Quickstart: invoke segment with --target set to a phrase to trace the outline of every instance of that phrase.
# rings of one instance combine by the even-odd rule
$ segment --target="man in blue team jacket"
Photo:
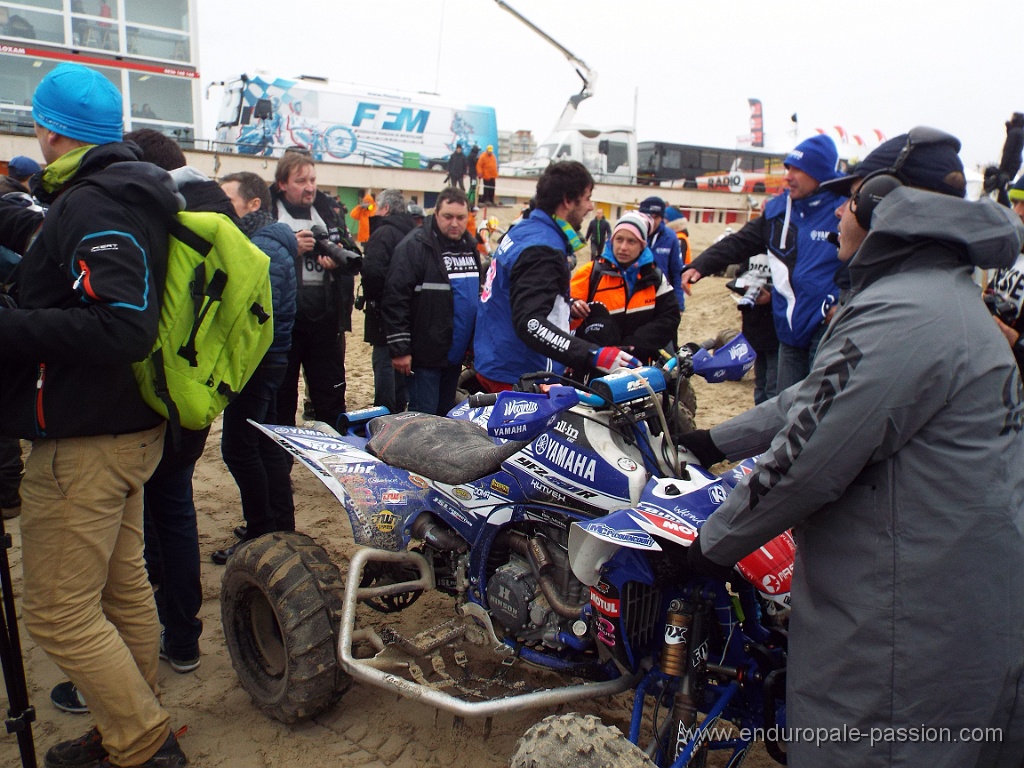
[[[801,143],[785,157],[787,191],[769,201],[763,216],[750,222],[739,231],[707,249],[682,275],[683,288],[709,274],[767,251],[772,275],[772,307],[779,347],[777,392],[806,378],[830,314],[840,294],[834,277],[840,266],[836,248],[827,238],[838,229],[834,213],[845,199],[831,192],[819,190],[819,184],[837,178],[838,155],[834,142],[827,136],[817,135]]]

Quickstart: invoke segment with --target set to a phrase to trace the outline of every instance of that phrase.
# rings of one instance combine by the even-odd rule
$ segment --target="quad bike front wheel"
[[[519,741],[510,763],[510,768],[563,768],[567,766],[574,768],[654,768],[654,764],[641,749],[627,740],[617,728],[604,725],[597,716],[570,713],[549,716],[529,729]]]
[[[336,652],[336,636],[342,608],[343,581],[324,549],[302,533],[271,533],[239,547],[226,565],[221,592],[222,623],[229,654],[240,683],[263,714],[288,724],[315,716],[335,703],[351,684],[351,677],[339,667]]]

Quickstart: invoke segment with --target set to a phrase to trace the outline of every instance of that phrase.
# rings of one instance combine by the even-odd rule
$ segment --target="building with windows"
[[[513,132],[503,131],[498,131],[499,145],[499,162],[521,161],[530,159],[538,146],[530,130],[518,130]]]
[[[0,133],[32,133],[31,96],[41,79],[61,62],[77,62],[100,70],[123,93],[125,131],[152,127],[175,137],[185,146],[191,146],[200,117],[200,94],[197,65],[195,0],[0,0]]]

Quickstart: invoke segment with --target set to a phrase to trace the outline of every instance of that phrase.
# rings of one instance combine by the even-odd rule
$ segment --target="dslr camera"
[[[310,230],[315,239],[313,253],[317,256],[326,256],[336,263],[343,273],[355,275],[360,271],[362,263],[362,256],[356,251],[347,249],[331,241],[328,232],[322,227],[318,225],[313,225]]]
[[[737,303],[740,310],[753,308],[757,298],[762,288],[770,288],[770,281],[764,276],[751,269],[743,275],[727,283],[726,287],[741,296]]]
[[[986,293],[983,297],[985,303],[991,314],[1007,325],[1013,327],[1018,315],[1018,309],[1015,304],[1002,298],[998,295],[993,293]]]

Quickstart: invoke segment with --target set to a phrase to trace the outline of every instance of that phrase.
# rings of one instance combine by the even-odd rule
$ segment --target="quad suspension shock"
[[[707,658],[707,634],[706,615],[698,604],[675,600],[670,605],[666,616],[665,641],[659,661],[660,668],[665,674],[679,677],[679,686],[674,696],[672,719],[674,725],[670,756],[674,762],[690,742],[697,727],[697,717],[699,706],[703,700]]]

